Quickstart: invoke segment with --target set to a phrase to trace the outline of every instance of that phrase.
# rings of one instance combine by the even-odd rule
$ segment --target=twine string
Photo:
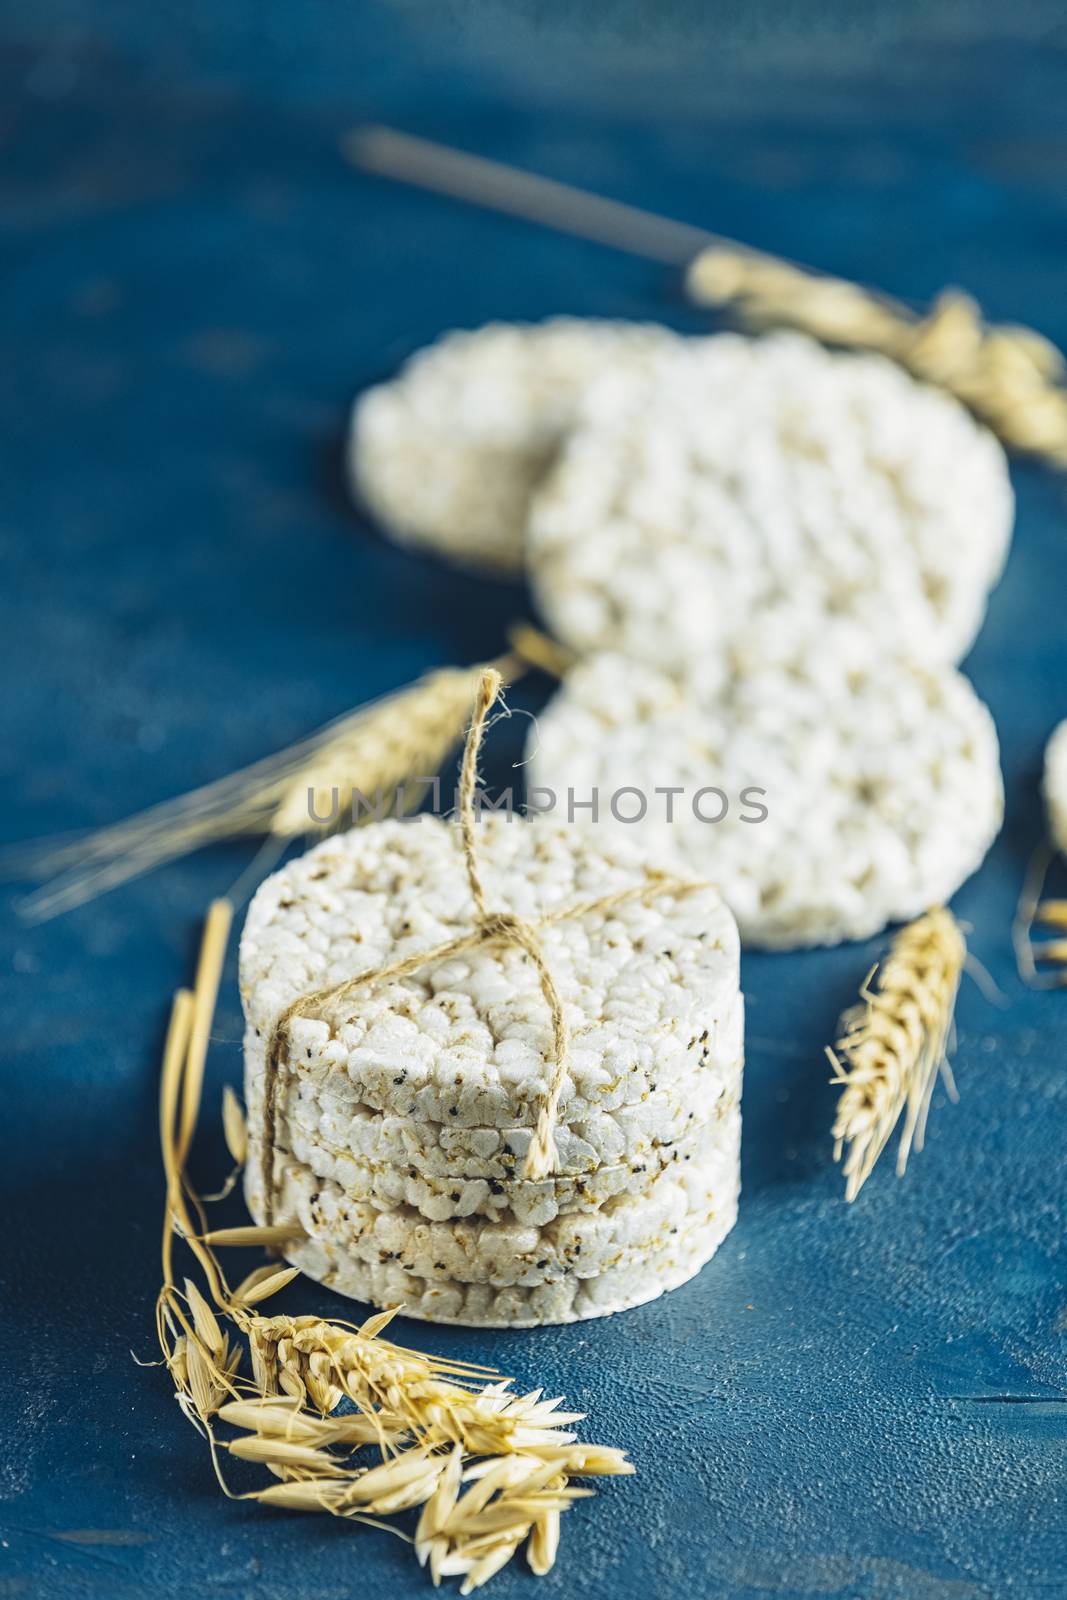
[[[484,923],[489,913],[477,855],[475,832],[475,803],[478,761],[489,711],[499,695],[502,681],[500,673],[488,666],[482,673],[477,687],[470,725],[465,742],[462,760],[458,807],[464,858],[471,895],[479,922]]]
[[[464,858],[479,931],[485,936],[509,941],[521,947],[536,970],[551,1019],[553,1035],[552,1049],[554,1065],[547,1093],[541,1099],[534,1137],[525,1157],[524,1171],[527,1178],[540,1179],[559,1169],[554,1134],[559,1100],[568,1070],[570,1051],[570,1037],[562,999],[549,968],[535,926],[508,912],[490,913],[481,877],[476,845],[475,795],[477,783],[477,764],[485,730],[486,718],[499,693],[502,679],[494,668],[486,668],[480,680],[462,761],[459,800],[459,812]]]
[[[459,795],[459,821],[464,862],[475,910],[475,924],[468,933],[297,997],[280,1013],[272,1028],[266,1053],[261,1152],[265,1223],[273,1224],[277,1197],[275,1162],[280,1085],[288,1054],[290,1023],[317,1007],[344,999],[370,984],[402,978],[461,954],[496,942],[521,947],[535,968],[551,1018],[553,1071],[539,1100],[534,1132],[524,1160],[523,1177],[536,1182],[560,1170],[555,1135],[559,1104],[570,1066],[570,1033],[562,1000],[542,948],[538,931],[563,921],[604,912],[661,895],[678,895],[712,887],[704,881],[672,877],[653,868],[646,883],[591,900],[565,905],[529,921],[510,912],[490,910],[477,853],[475,810],[477,763],[488,715],[503,682],[495,668],[486,668],[480,680],[464,750]]]

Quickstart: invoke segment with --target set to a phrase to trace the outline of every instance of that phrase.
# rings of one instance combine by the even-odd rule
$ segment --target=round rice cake
[[[496,943],[315,1005],[286,1029],[274,1134],[275,1215],[298,1218],[305,1236],[286,1247],[286,1258],[343,1291],[446,1320],[522,1324],[600,1314],[649,1298],[697,1269],[733,1222],[739,1176],[742,1011],[736,926],[715,890],[664,888],[631,843],[552,822],[524,822],[498,812],[478,825],[478,860],[491,902],[527,920],[649,884],[649,897],[565,917],[538,930],[568,1016],[572,1048],[556,1137],[562,1172],[533,1183],[522,1175],[522,1156],[550,1077],[552,1030],[536,972],[524,952]],[[266,1217],[261,1145],[267,1044],[277,1018],[294,999],[466,934],[474,920],[458,829],[436,818],[380,824],[330,839],[270,878],[252,902],[241,944],[250,1145],[245,1189],[253,1216]]]
[[[412,357],[395,380],[368,390],[355,403],[349,438],[349,472],[354,489],[386,531],[399,542],[432,548],[447,557],[506,576],[519,574],[524,566],[526,513],[535,486],[551,462],[589,383],[606,372],[610,379],[641,369],[653,354],[680,342],[679,336],[659,326],[560,317],[535,325],[494,323],[472,332],[452,332]]]
[[[562,1171],[536,1183],[523,1178],[521,1164],[552,1070],[550,1020],[536,971],[522,950],[495,943],[315,1005],[287,1027],[273,1142],[274,1216],[296,1216],[307,1236],[286,1249],[286,1258],[343,1291],[392,1305],[401,1286],[414,1314],[495,1323],[571,1320],[647,1299],[698,1268],[733,1220],[739,1179],[742,1014],[737,927],[714,889],[666,889],[631,841],[497,813],[478,822],[478,856],[491,903],[528,920],[647,885],[649,896],[539,926],[539,938],[567,1011],[572,1046],[556,1136]],[[245,1190],[254,1217],[265,1217],[262,1138],[267,1045],[278,1017],[294,999],[470,932],[473,912],[457,827],[427,817],[417,822],[387,822],[327,840],[264,883],[250,908],[241,945],[250,1141]],[[579,1278],[601,1283],[580,1295]]]
[[[1063,721],[1055,730],[1047,745],[1043,787],[1052,838],[1056,846],[1067,855],[1067,721]]]
[[[787,333],[754,340],[731,334],[679,342],[634,372],[591,387],[557,460],[533,496],[526,539],[531,577],[542,613],[560,640],[580,653],[610,649],[680,670],[701,659],[737,668],[736,652],[749,653],[751,619],[761,611],[776,612],[775,634],[804,617],[851,618],[871,651],[891,651],[935,662],[958,662],[974,640],[1007,552],[1014,509],[1005,455],[995,438],[948,394],[917,382],[881,356],[831,353],[803,335]]]
[[[531,1288],[419,1278],[396,1261],[368,1263],[310,1237],[286,1247],[286,1258],[312,1278],[353,1299],[390,1309],[400,1308],[406,1316],[419,1320],[469,1326],[526,1328],[606,1316],[647,1303],[693,1278],[713,1255],[736,1221],[739,1183],[735,1172],[729,1185],[717,1194],[713,1210],[676,1235],[669,1236],[650,1258],[615,1265],[592,1277],[569,1276],[543,1282]]]
[[[491,903],[535,923],[546,913],[648,885],[649,897],[545,924],[538,932],[544,954],[564,1003],[572,1037],[568,1074],[559,1102],[559,1122],[580,1123],[592,1112],[633,1105],[671,1083],[685,1084],[707,1059],[735,1060],[739,993],[739,942],[735,922],[714,888],[655,892],[656,872],[632,841],[543,819],[531,823],[499,812],[481,817],[477,830],[479,861]],[[536,969],[520,947],[500,942],[479,947],[404,977],[369,983],[342,999],[322,1001],[288,1025],[286,1064],[302,1076],[347,1077],[363,1104],[377,1111],[452,1128],[532,1128],[553,1072],[551,1021]],[[457,826],[426,816],[411,822],[383,822],[325,840],[263,883],[250,906],[241,943],[241,989],[249,1035],[245,1084],[250,1110],[261,1101],[266,1042],[280,1014],[295,999],[467,934],[474,921]]]
[[[475,1216],[434,1221],[405,1205],[382,1207],[368,1199],[351,1196],[332,1179],[321,1176],[294,1159],[287,1160],[280,1190],[280,1214],[298,1219],[306,1235],[333,1251],[375,1266],[395,1261],[406,1271],[428,1280],[530,1288],[568,1276],[594,1276],[614,1265],[648,1259],[678,1232],[709,1218],[737,1182],[741,1116],[736,1108],[720,1122],[706,1124],[697,1143],[658,1172],[642,1190],[617,1194],[597,1206],[561,1213],[543,1223],[523,1222],[508,1215],[499,1220]]]
[[[362,1055],[356,1071],[338,1070],[338,1054],[320,1030],[300,1028],[300,1019],[290,1026],[297,1071],[287,1089],[284,1112],[360,1157],[375,1163],[417,1161],[422,1169],[434,1173],[454,1173],[464,1164],[495,1176],[509,1177],[523,1162],[533,1135],[533,1122],[509,1122],[506,1106],[488,1083],[452,1081],[445,1120],[427,1114],[441,1110],[440,1084],[415,1071],[391,1079],[370,1072]],[[557,1145],[562,1172],[577,1176],[602,1163],[641,1153],[648,1143],[670,1137],[695,1105],[707,1105],[735,1082],[736,1066],[743,1056],[743,1000],[739,992],[687,1044],[688,1062],[668,1051],[648,1060],[635,1057],[610,1076],[569,1083],[558,1123]],[[247,1103],[253,1121],[261,1117],[269,1028],[248,1027],[245,1036]],[[502,1119],[491,1126],[478,1122],[475,1115],[491,1093]],[[525,1095],[517,1104],[529,1108]]]
[[[427,1177],[474,1178],[510,1182],[520,1173],[533,1134],[530,1126],[458,1128],[375,1111],[360,1100],[359,1091],[343,1073],[324,1079],[301,1072],[289,1086],[282,1108],[285,1124],[315,1145],[348,1155],[370,1167],[415,1168]],[[584,1179],[605,1168],[640,1165],[659,1147],[676,1142],[737,1096],[743,1054],[743,1008],[739,995],[722,1032],[728,1043],[721,1057],[704,1050],[695,1071],[682,1082],[656,1087],[635,1104],[590,1110],[580,1122],[557,1122],[556,1137],[560,1179]],[[257,1067],[251,1075],[256,1092],[248,1107],[253,1126],[262,1119],[261,1074]]]
[[[478,1217],[497,1222],[507,1219],[529,1226],[543,1226],[562,1214],[594,1211],[621,1195],[641,1195],[669,1166],[698,1158],[707,1146],[710,1124],[725,1122],[737,1112],[737,1089],[722,1093],[714,1105],[691,1111],[676,1136],[650,1142],[639,1158],[598,1164],[583,1174],[559,1173],[537,1181],[524,1178],[518,1164],[509,1169],[501,1163],[466,1161],[460,1171],[428,1172],[420,1162],[374,1162],[353,1154],[345,1144],[325,1140],[318,1125],[308,1126],[289,1110],[286,1120],[287,1145],[292,1157],[312,1174],[336,1184],[346,1196],[381,1210],[405,1208],[435,1222]]]
[[[599,825],[588,832],[639,834],[647,848],[672,849],[682,869],[715,881],[738,920],[744,941],[768,947],[790,948],[864,938],[947,900],[980,863],[1000,826],[1004,800],[992,717],[956,670],[888,659],[850,662],[847,644],[821,650],[821,636],[723,685],[703,680],[698,670],[675,678],[644,663],[606,652],[575,665],[531,735],[527,774],[545,807],[551,790],[560,809],[598,793]],[[638,817],[642,795],[647,808],[639,826],[615,819]]]

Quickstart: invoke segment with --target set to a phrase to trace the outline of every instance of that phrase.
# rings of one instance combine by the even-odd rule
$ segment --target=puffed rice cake
[[[573,1274],[529,1288],[428,1280],[416,1277],[395,1260],[372,1266],[327,1248],[311,1237],[286,1249],[289,1260],[308,1275],[355,1299],[386,1307],[402,1306],[405,1315],[420,1320],[475,1326],[520,1328],[571,1322],[606,1316],[642,1305],[689,1281],[711,1258],[736,1221],[737,1200],[724,1189],[711,1211],[686,1235],[667,1236],[652,1259],[617,1264],[590,1278]]]
[[[403,1199],[433,1221],[478,1214],[496,1218],[505,1209],[522,1221],[546,1222],[564,1210],[585,1208],[616,1193],[638,1191],[661,1168],[705,1134],[708,1121],[725,1118],[736,1105],[735,1065],[742,1059],[742,1008],[738,999],[720,1056],[708,1038],[690,1076],[647,1093],[636,1105],[597,1109],[581,1122],[562,1123],[556,1133],[561,1173],[539,1181],[520,1176],[531,1135],[530,1127],[455,1129],[375,1112],[358,1101],[359,1090],[345,1080],[340,1086],[300,1076],[287,1097],[287,1123],[293,1154],[316,1171],[335,1179],[353,1193]]]
[[[674,678],[649,665],[606,652],[577,663],[531,733],[527,775],[535,805],[547,808],[551,790],[560,814],[572,804],[575,817],[590,821],[587,803],[596,790],[600,817],[595,831],[639,834],[647,847],[673,848],[683,869],[716,882],[737,917],[745,943],[772,948],[792,948],[864,938],[947,899],[979,865],[1001,824],[1003,800],[996,733],[989,713],[957,670],[889,660],[849,662],[848,645],[831,642],[824,655],[815,642],[718,686],[697,674]],[[648,806],[639,824],[615,819],[640,817],[642,795]]]
[[[387,533],[402,543],[428,547],[454,560],[505,576],[519,574],[524,564],[525,526],[530,496],[571,423],[583,391],[594,378],[639,372],[653,354],[680,342],[679,336],[660,326],[559,317],[534,325],[493,323],[478,330],[451,332],[411,357],[397,378],[360,395],[353,409],[348,448],[349,475],[355,491]]]
[[[600,1315],[652,1297],[697,1271],[733,1224],[738,1194],[743,1025],[737,928],[716,891],[700,886],[559,920],[538,933],[566,1007],[573,1045],[555,1133],[561,1171],[544,1180],[526,1180],[521,1167],[551,1071],[551,1025],[537,973],[521,949],[493,944],[324,1003],[291,1023],[275,1136],[275,1216],[298,1216],[306,1236],[285,1250],[289,1260],[346,1293],[438,1320],[517,1324]],[[328,840],[266,881],[252,902],[240,948],[250,1149],[245,1188],[254,1217],[265,1217],[261,1139],[267,1044],[277,1015],[298,996],[466,933],[473,926],[470,896],[456,826],[428,817],[413,823],[384,822]],[[527,919],[643,884],[650,874],[631,842],[551,822],[495,814],[479,820],[478,856],[492,903]]]
[[[852,618],[862,629],[870,648],[937,662],[958,662],[974,640],[1008,549],[1014,503],[1004,453],[995,438],[949,395],[919,383],[883,357],[829,352],[801,334],[779,334],[756,340],[728,334],[674,343],[636,371],[590,387],[558,459],[533,496],[526,539],[531,578],[542,614],[561,641],[581,653],[609,648],[677,670],[706,658],[738,671],[752,655],[752,619],[773,612],[775,634],[820,616]]]
[[[1046,751],[1043,789],[1053,843],[1067,855],[1067,721],[1063,721],[1055,730],[1048,743]]]
[[[489,1284],[494,1287],[534,1288],[570,1275],[592,1278],[615,1266],[651,1261],[668,1238],[687,1235],[719,1211],[721,1198],[734,1199],[739,1121],[736,1113],[706,1137],[701,1154],[685,1153],[656,1175],[643,1192],[613,1197],[598,1207],[564,1213],[542,1225],[474,1217],[435,1221],[369,1200],[350,1198],[338,1185],[306,1168],[292,1167],[286,1172],[289,1193],[282,1192],[289,1215],[295,1214],[316,1244],[369,1267],[394,1262],[426,1282]]]

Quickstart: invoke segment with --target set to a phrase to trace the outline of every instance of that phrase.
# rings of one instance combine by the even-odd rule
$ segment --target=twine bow
[[[476,845],[475,797],[478,758],[489,712],[503,683],[499,671],[486,667],[479,682],[464,751],[459,792],[459,819],[463,856],[474,909],[474,925],[469,933],[299,997],[284,1009],[273,1026],[267,1046],[261,1155],[266,1224],[273,1223],[276,1197],[275,1156],[279,1085],[292,1021],[320,1005],[343,998],[373,983],[403,977],[462,953],[494,943],[515,944],[523,950],[536,969],[552,1022],[552,1075],[539,1103],[534,1133],[524,1161],[523,1177],[536,1181],[560,1171],[555,1136],[559,1103],[568,1072],[571,1040],[563,1002],[544,955],[538,931],[558,922],[665,894],[681,894],[712,886],[706,882],[675,878],[653,870],[643,885],[556,909],[530,921],[507,911],[491,910],[481,875]]]

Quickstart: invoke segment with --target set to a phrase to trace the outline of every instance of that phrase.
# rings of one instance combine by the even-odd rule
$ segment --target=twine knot
[[[516,940],[529,929],[529,925],[513,913],[502,911],[486,915],[479,920],[479,924],[486,939]]]

